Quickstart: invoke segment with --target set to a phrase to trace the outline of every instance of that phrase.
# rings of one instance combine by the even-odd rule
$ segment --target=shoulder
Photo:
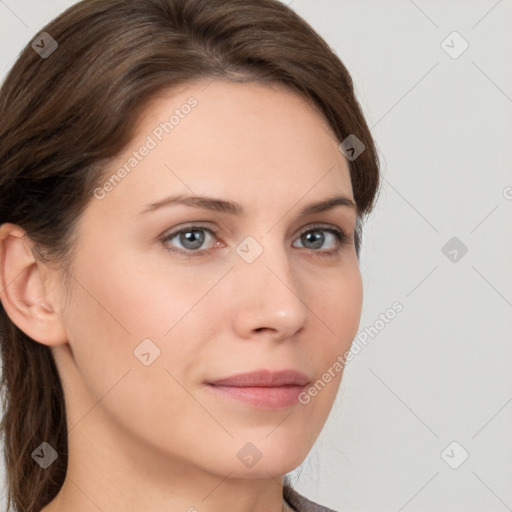
[[[313,502],[309,500],[300,494],[288,484],[285,484],[283,488],[283,496],[286,502],[292,507],[294,511],[299,512],[337,512],[332,509],[323,506]]]

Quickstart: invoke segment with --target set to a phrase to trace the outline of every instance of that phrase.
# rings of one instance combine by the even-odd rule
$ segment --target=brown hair
[[[71,261],[76,222],[103,178],[106,163],[130,142],[137,121],[156,93],[200,79],[217,78],[234,81],[255,81],[281,83],[301,94],[320,110],[340,142],[353,133],[366,147],[357,158],[349,162],[354,197],[358,208],[358,222],[355,243],[358,258],[362,233],[361,218],[372,210],[380,183],[377,151],[354,92],[353,81],[344,65],[320,36],[290,8],[275,0],[85,0],[69,8],[43,29],[58,43],[58,48],[45,59],[28,43],[3,83],[0,93],[0,223],[9,222],[20,225],[35,244],[34,255],[46,263],[55,262],[67,269]],[[56,496],[65,479],[67,468],[67,433],[65,405],[62,385],[50,348],[31,339],[14,324],[0,306],[1,385],[4,413],[0,427],[3,434],[8,506],[17,511],[38,512]],[[45,440],[58,452],[58,458],[46,470],[37,465],[30,454]]]

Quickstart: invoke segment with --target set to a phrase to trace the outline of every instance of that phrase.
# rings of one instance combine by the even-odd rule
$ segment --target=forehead
[[[338,142],[328,124],[318,110],[297,93],[280,84],[265,84],[257,82],[238,83],[215,80],[187,84],[171,90],[160,92],[148,105],[140,119],[132,141],[110,165],[105,180],[123,168],[123,177],[109,192],[109,201],[128,201],[134,205],[155,201],[165,193],[181,193],[237,197],[241,203],[244,197],[257,197],[262,206],[273,199],[281,202],[288,197],[294,201],[307,194],[311,200],[328,192],[341,192],[348,196],[352,195],[348,162],[338,147]]]

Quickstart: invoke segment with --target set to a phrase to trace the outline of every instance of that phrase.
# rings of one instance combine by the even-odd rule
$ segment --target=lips
[[[227,400],[230,405],[235,401],[256,408],[270,410],[278,410],[297,405],[299,396],[304,390],[310,380],[304,373],[291,369],[272,371],[264,369],[242,374],[235,375],[206,383],[209,390],[223,400]]]
[[[311,381],[304,373],[291,369],[277,371],[263,370],[258,370],[253,372],[235,375],[210,382],[207,383],[214,386],[245,387],[272,387],[295,386],[304,386]]]
[[[256,408],[270,410],[280,410],[297,404],[299,396],[311,380],[304,373],[291,369],[275,371],[263,369],[255,371],[231,376],[206,383],[206,387],[217,396],[231,404],[235,401]]]

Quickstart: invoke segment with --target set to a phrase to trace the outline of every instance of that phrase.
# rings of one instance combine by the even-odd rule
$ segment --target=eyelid
[[[193,230],[197,228],[203,229],[207,231],[211,231],[212,233],[217,234],[221,231],[216,225],[208,223],[203,224],[202,220],[177,226],[166,231],[159,237],[167,239],[173,237],[182,232],[188,230]]]
[[[160,236],[167,238],[171,235],[179,234],[183,230],[195,228],[202,228],[211,231],[216,234],[220,232],[221,228],[214,224],[207,221],[193,221],[195,222],[186,223],[167,230]],[[298,231],[299,236],[305,232],[315,229],[328,229],[332,228],[340,231],[347,236],[352,236],[355,230],[347,230],[332,223],[313,222],[306,225]]]

